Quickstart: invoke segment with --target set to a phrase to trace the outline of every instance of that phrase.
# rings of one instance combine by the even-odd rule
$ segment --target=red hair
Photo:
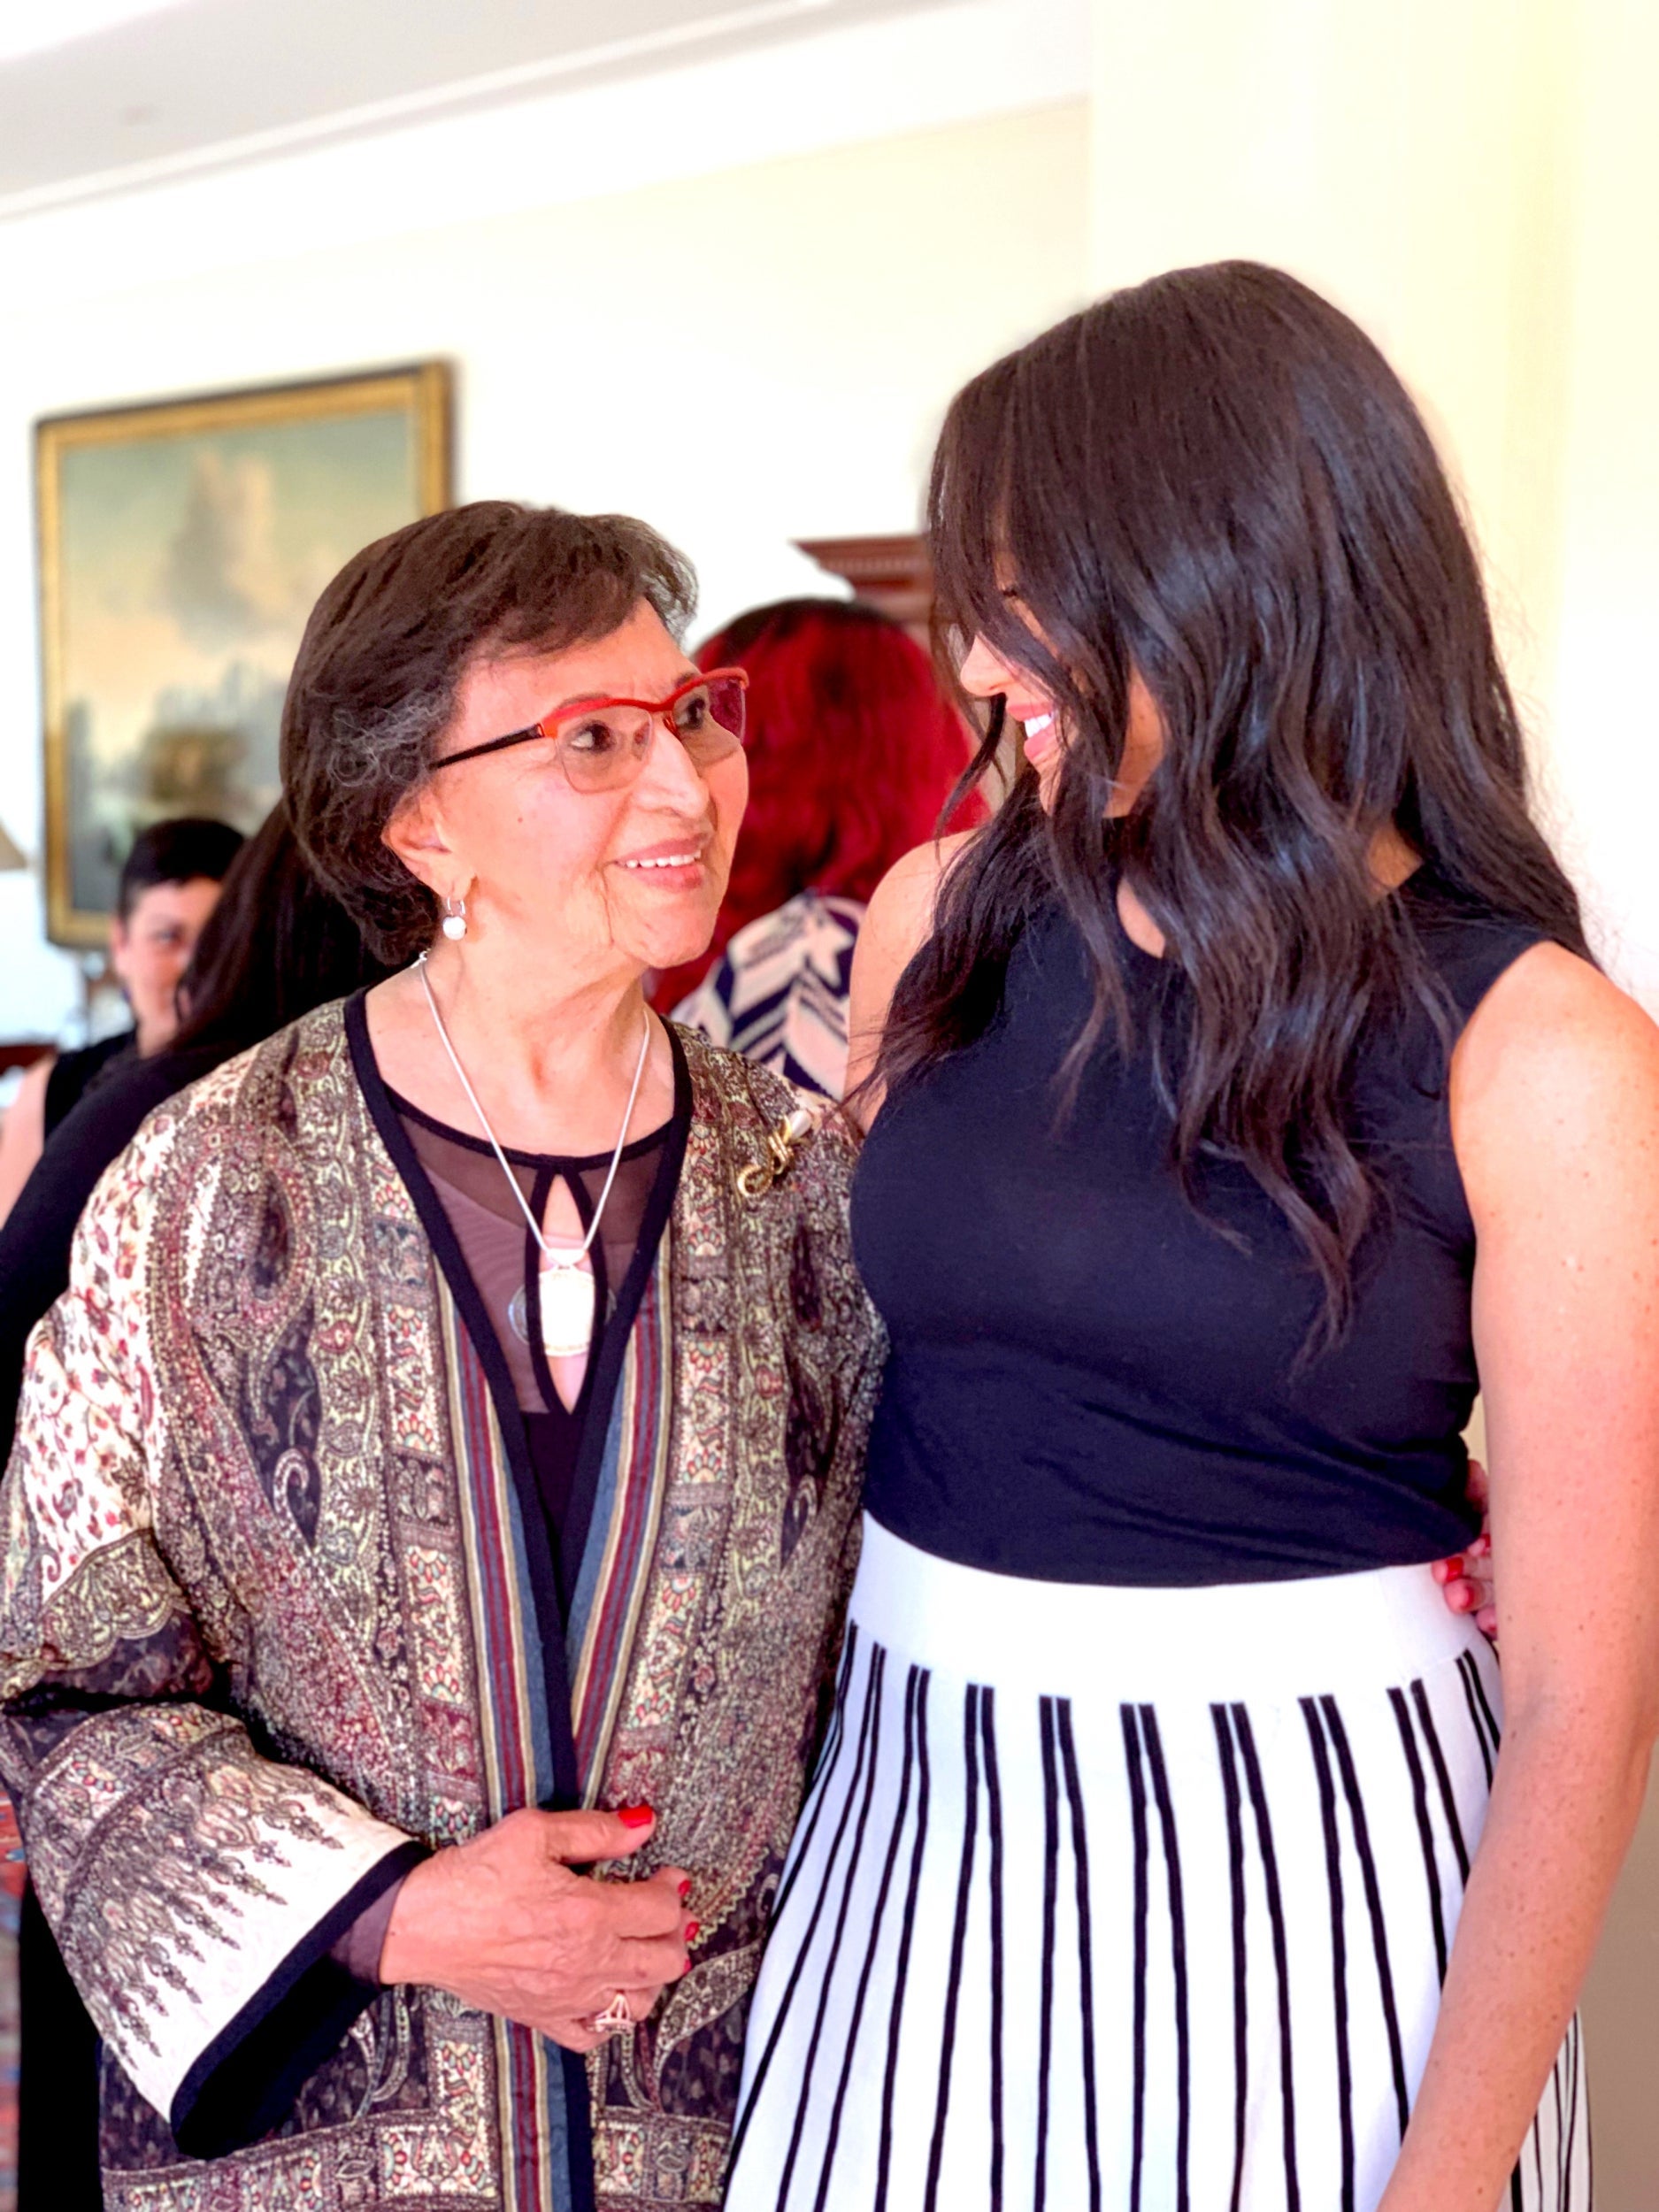
[[[898,623],[859,602],[803,597],[754,609],[705,641],[695,657],[700,666],[740,665],[748,672],[749,799],[712,946],[702,959],[663,974],[654,996],[665,1010],[695,986],[736,931],[807,888],[866,902],[889,866],[934,833],[942,805],[969,758],[972,741],[963,718],[945,696],[927,654]],[[981,818],[983,803],[972,795],[952,818],[955,827]]]

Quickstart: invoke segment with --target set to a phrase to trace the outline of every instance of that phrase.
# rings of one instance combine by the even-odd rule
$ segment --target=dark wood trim
[[[795,545],[822,568],[849,582],[856,596],[902,623],[926,644],[933,595],[933,566],[926,541],[917,533],[795,541]]]

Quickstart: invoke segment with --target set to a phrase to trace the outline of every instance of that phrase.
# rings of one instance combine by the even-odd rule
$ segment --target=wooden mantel
[[[933,572],[926,541],[917,534],[798,540],[795,544],[825,570],[847,580],[856,596],[906,626],[925,647],[929,643],[929,623],[933,601]]]

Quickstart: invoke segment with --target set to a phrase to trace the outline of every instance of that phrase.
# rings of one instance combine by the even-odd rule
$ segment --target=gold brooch
[[[794,1159],[796,1149],[814,1128],[815,1118],[808,1110],[797,1107],[766,1132],[766,1158],[751,1162],[738,1171],[735,1180],[739,1194],[751,1201],[765,1195],[787,1171]]]

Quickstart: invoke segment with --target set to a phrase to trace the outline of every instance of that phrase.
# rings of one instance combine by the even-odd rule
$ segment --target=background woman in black
[[[197,940],[219,896],[220,885],[243,840],[241,833],[225,823],[204,818],[173,818],[152,825],[136,836],[120,871],[116,911],[110,921],[110,964],[127,999],[133,1018],[130,1027],[74,1050],[47,1052],[28,1068],[0,1128],[0,1222],[4,1220],[52,1133],[88,1091],[115,1068],[164,1050],[177,1026],[176,989],[191,960]]]
[[[1028,772],[989,828],[910,856],[877,893],[860,941],[851,1021],[879,1103],[853,1188],[855,1250],[891,1339],[836,1724],[796,1838],[751,2022],[731,2212],[790,2208],[1479,2212],[1588,2204],[1588,2143],[1574,1997],[1643,1794],[1659,1692],[1659,1033],[1589,962],[1573,893],[1526,811],[1524,751],[1471,547],[1421,419],[1375,348],[1338,311],[1284,274],[1236,263],[1174,273],[1103,301],[983,373],[952,404],[933,478],[933,557],[965,688],[1025,725]],[[1478,1385],[1486,1398],[1505,1667],[1438,1605],[1430,1563],[1471,1533],[1461,1437]]]

